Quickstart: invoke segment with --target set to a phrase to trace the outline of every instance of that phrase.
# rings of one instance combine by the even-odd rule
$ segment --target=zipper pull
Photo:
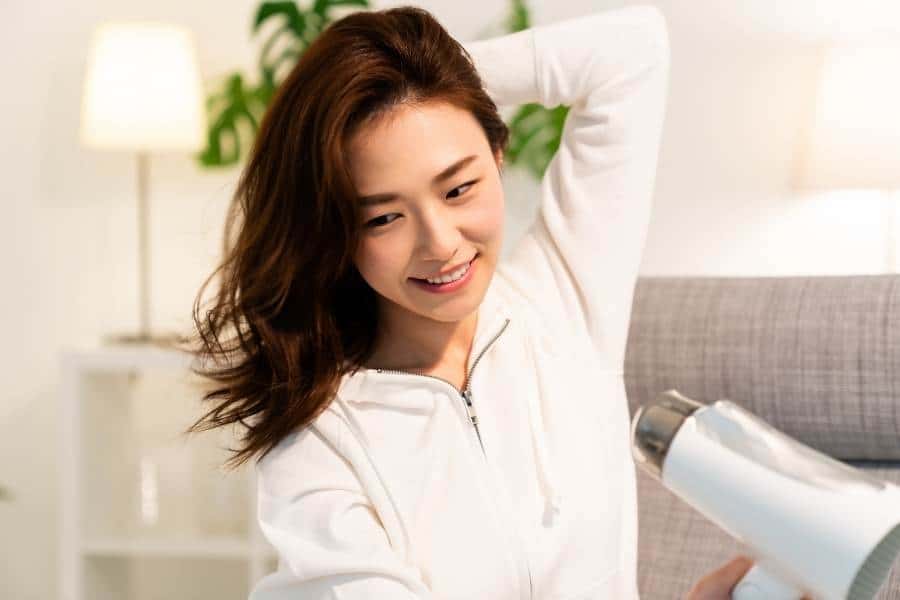
[[[463,391],[462,395],[465,401],[467,412],[473,425],[473,428],[478,438],[479,444],[481,447],[483,455],[485,452],[483,442],[478,427],[477,417],[474,406],[471,400],[471,391],[467,388]]]
[[[469,388],[466,388],[463,392],[463,397],[466,403],[467,412],[473,425],[477,426],[477,415],[473,404],[471,400],[471,392]]]

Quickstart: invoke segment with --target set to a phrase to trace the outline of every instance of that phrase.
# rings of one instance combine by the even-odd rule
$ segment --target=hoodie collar
[[[467,373],[471,373],[474,362],[492,339],[502,331],[508,321],[527,321],[511,310],[507,300],[499,296],[496,283],[500,280],[495,276],[479,306],[473,343],[467,362]],[[547,449],[545,424],[536,395],[530,394],[526,402],[531,436],[534,447],[542,492],[545,499],[545,521],[551,511],[560,512],[562,504],[562,496],[558,491],[553,473],[554,469]],[[385,393],[384,386],[389,383],[376,369],[361,368],[354,373],[347,373],[343,375],[338,391],[339,400],[352,404],[362,402],[394,406],[406,404],[402,391],[409,383],[404,381],[402,387],[395,388],[398,393]]]
[[[508,306],[507,302],[499,297],[496,287],[496,276],[488,289],[479,306],[472,346],[467,360],[466,369],[467,374],[471,372],[474,362],[490,342],[504,327],[507,320],[513,321],[514,317]],[[389,394],[374,394],[362,393],[370,386],[385,382],[382,376],[376,369],[362,367],[354,373],[344,373],[337,394],[343,400],[351,403],[363,401],[386,405],[394,405],[396,398]]]

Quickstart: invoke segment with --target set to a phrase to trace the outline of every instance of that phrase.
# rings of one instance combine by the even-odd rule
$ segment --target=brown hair
[[[467,51],[423,8],[404,6],[384,10],[354,12],[332,23],[311,43],[278,89],[265,113],[236,188],[226,221],[223,260],[201,286],[191,311],[196,328],[188,350],[196,358],[192,371],[215,384],[202,398],[214,406],[187,430],[192,433],[239,423],[247,429],[228,464],[237,467],[259,452],[262,458],[285,437],[313,420],[333,400],[342,376],[361,367],[374,351],[376,325],[376,292],[361,278],[352,261],[360,237],[362,217],[346,160],[348,142],[361,126],[398,105],[440,100],[470,112],[480,124],[494,153],[506,149],[509,134]],[[204,315],[200,308],[204,289],[220,273],[220,285]]]

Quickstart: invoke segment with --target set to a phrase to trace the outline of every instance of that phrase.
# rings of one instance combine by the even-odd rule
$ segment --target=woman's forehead
[[[389,185],[393,179],[430,181],[436,175],[455,162],[468,155],[482,155],[490,149],[478,123],[470,113],[451,106],[441,105],[398,109],[388,118],[375,121],[363,128],[352,140],[348,148],[351,173],[358,188]],[[360,189],[360,194],[388,191],[379,189],[372,190]]]
[[[411,105],[400,105],[383,114],[363,124],[350,140],[349,146],[352,153],[357,153],[367,158],[376,158],[384,155],[387,150],[399,151],[406,150],[412,153],[426,149],[429,144],[439,140],[447,142],[477,138],[481,127],[470,112],[446,103],[431,102]],[[410,148],[410,143],[417,143],[416,147]]]

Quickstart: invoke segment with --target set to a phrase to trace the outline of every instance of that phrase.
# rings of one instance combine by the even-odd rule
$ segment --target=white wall
[[[820,44],[832,38],[859,34],[877,23],[900,30],[900,11],[862,2],[854,14],[850,4],[793,0],[789,2],[658,3],[668,15],[671,27],[672,63],[670,95],[659,167],[653,217],[641,271],[643,275],[721,275],[730,276],[877,273],[886,271],[887,238],[884,223],[886,196],[880,193],[808,193],[794,190],[792,180],[800,137],[811,107]]]
[[[0,29],[0,52],[4,68],[2,170],[7,211],[0,237],[0,262],[4,279],[2,372],[7,391],[0,406],[0,484],[11,489],[16,501],[0,505],[0,587],[4,597],[29,600],[55,598],[57,563],[57,353],[60,347],[94,343],[102,334],[131,328],[137,324],[134,157],[124,154],[101,153],[79,147],[77,129],[85,53],[93,24],[105,18],[150,18],[183,23],[194,29],[204,74],[208,77],[238,69],[251,73],[259,45],[249,37],[249,22],[258,1],[177,1],[32,0],[8,3]],[[879,24],[900,30],[900,9],[887,3],[808,0],[658,2],[669,18],[673,53],[670,92],[653,216],[642,268],[642,275],[764,275],[882,273],[887,241],[882,220],[883,201],[862,195],[814,195],[794,193],[789,186],[793,155],[813,83],[816,43],[829,36],[856,34]],[[151,164],[153,323],[162,328],[185,328],[196,289],[214,264],[219,245],[223,212],[238,171],[202,172],[182,155],[155,155]],[[504,0],[466,2],[438,0],[423,2],[459,39],[470,39],[506,13]],[[510,229],[513,238],[535,205],[537,185],[512,174],[507,193],[508,205],[516,201]],[[548,1],[533,4],[540,24],[626,2]],[[403,3],[375,2],[376,8]]]

